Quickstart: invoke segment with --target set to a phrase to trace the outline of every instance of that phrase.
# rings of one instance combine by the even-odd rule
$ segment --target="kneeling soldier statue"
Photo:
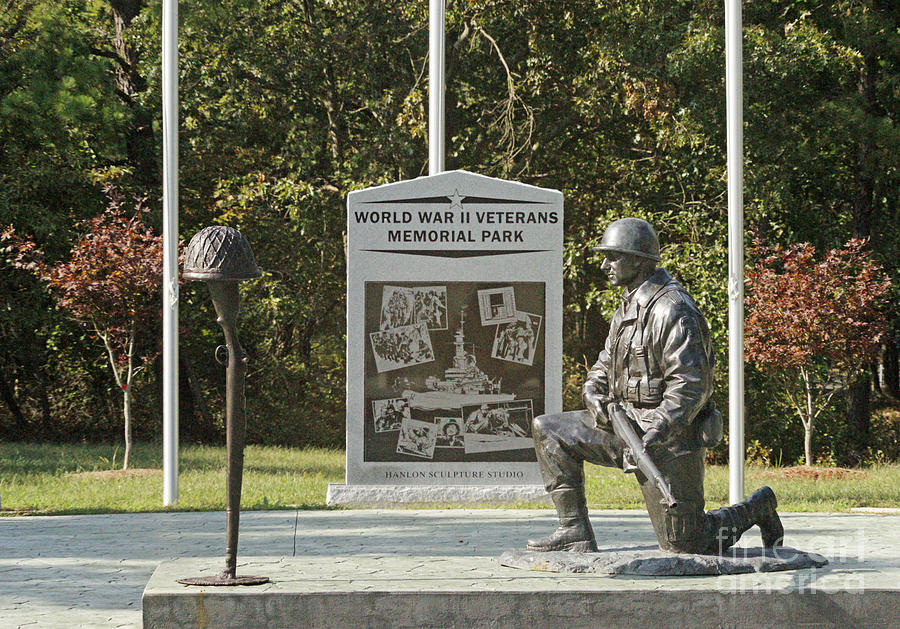
[[[606,255],[602,267],[613,285],[625,287],[622,303],[615,313],[605,347],[589,373],[582,393],[586,410],[536,417],[532,432],[543,480],[559,515],[559,528],[547,537],[528,541],[527,550],[592,552],[598,550],[589,520],[585,497],[583,461],[636,473],[660,548],[671,552],[721,554],[754,525],[760,526],[764,547],[781,546],[784,531],[776,510],[777,501],[770,487],[762,487],[743,502],[708,512],[704,511],[704,462],[706,450],[721,439],[722,418],[712,402],[714,360],[707,321],[683,287],[656,263],[660,260],[658,239],[652,227],[642,219],[626,218],[614,222],[606,229],[599,248]]]

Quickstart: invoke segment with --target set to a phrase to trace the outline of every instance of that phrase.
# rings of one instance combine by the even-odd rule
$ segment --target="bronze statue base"
[[[583,574],[589,573],[610,575],[663,576],[706,576],[760,572],[774,572],[822,567],[829,562],[821,555],[788,547],[768,548],[732,548],[720,555],[710,555],[666,552],[652,546],[623,548],[602,548],[593,553],[561,552],[540,552],[516,550],[506,551],[499,559],[499,563],[507,567],[544,572]]]
[[[253,576],[232,576],[222,574],[212,577],[197,577],[177,579],[177,582],[185,585],[200,586],[248,586],[265,584],[270,582],[269,577]]]

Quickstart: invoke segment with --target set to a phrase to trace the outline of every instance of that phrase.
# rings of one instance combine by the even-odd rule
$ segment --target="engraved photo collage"
[[[429,460],[452,461],[483,460],[533,460],[531,425],[534,415],[543,412],[544,399],[542,326],[544,311],[544,284],[533,282],[496,283],[445,282],[439,283],[366,283],[366,402],[372,416],[366,420],[366,461]]]

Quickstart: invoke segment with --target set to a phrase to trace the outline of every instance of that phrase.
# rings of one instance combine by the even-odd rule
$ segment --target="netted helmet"
[[[191,239],[185,251],[182,278],[194,280],[236,281],[259,278],[261,273],[248,241],[238,230],[225,226],[211,226],[202,229]]]
[[[623,218],[611,223],[605,231],[600,244],[595,250],[606,252],[608,251],[631,254],[660,262],[659,249],[659,240],[652,226],[646,221],[635,218]]]

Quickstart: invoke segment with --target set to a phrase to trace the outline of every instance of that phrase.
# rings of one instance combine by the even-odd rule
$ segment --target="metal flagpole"
[[[725,0],[726,59],[727,163],[728,232],[729,360],[729,498],[732,505],[744,499],[744,324],[743,301],[743,266],[744,260],[743,189],[742,40],[741,0]]]
[[[163,466],[163,504],[168,507],[178,501],[178,304],[179,297],[178,278],[178,24],[178,0],[163,0],[162,19],[162,86],[163,142]]]
[[[444,134],[444,93],[445,89],[444,80],[444,64],[445,48],[444,44],[445,16],[445,0],[429,0],[429,120],[428,124],[429,140],[429,175],[438,174],[444,170],[445,141]]]

